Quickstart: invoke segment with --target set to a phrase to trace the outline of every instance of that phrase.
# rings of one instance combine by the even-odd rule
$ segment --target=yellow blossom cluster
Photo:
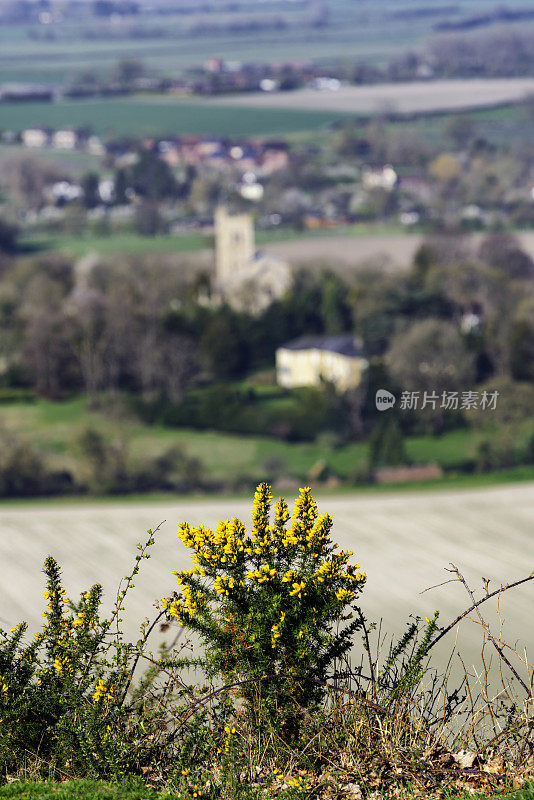
[[[58,599],[65,604],[69,604],[69,599],[66,597],[64,588],[58,591],[60,592],[52,591],[50,592],[46,590],[44,592],[44,599],[49,601],[47,605],[47,610],[52,610],[54,606],[54,601]],[[46,612],[41,615],[46,617]]]
[[[336,597],[340,602],[347,603],[353,600],[355,595],[354,591],[342,588],[336,591]]]
[[[253,540],[260,537],[263,532],[269,527],[269,510],[273,497],[270,486],[266,484],[261,484],[256,490],[253,502],[252,513],[252,518],[251,537]]]
[[[193,560],[196,564],[211,565],[229,562],[236,563],[239,558],[243,558],[245,530],[243,523],[235,518],[219,522],[214,532],[202,525],[191,528],[186,522],[179,526],[178,537],[187,548],[194,549],[197,555]]]
[[[103,696],[107,699],[113,699],[113,686],[106,687],[102,679],[99,679],[97,686],[95,687],[95,691],[93,695],[93,699],[95,702],[99,702]]]
[[[279,626],[279,625],[274,624],[271,628],[271,644],[272,648],[276,648],[278,640],[279,640],[282,634],[281,633]]]
[[[170,615],[176,619],[182,626],[194,616],[198,609],[206,605],[206,599],[203,594],[187,585],[184,585],[181,591],[182,595],[182,601],[174,600],[170,602],[165,598],[162,599],[162,604],[164,608],[168,610]],[[177,580],[182,583],[181,575],[178,573]]]
[[[83,626],[84,624],[87,620],[86,619],[87,615],[85,611],[82,611],[78,613],[76,618],[72,619],[72,626],[75,628]]]
[[[301,580],[300,582],[295,582],[292,584],[292,588],[289,593],[290,596],[295,596],[301,599],[303,591],[305,587],[305,581]]]
[[[327,581],[332,582],[338,579],[362,584],[361,589],[366,581],[366,575],[354,571],[359,569],[359,564],[349,566],[344,573],[342,570],[348,562],[349,557],[353,555],[353,551],[343,551],[337,554],[333,554],[329,560],[324,560],[313,576],[321,583]]]
[[[235,585],[235,579],[232,577],[218,576],[214,582],[214,588],[217,593],[229,596],[229,590],[233,589]]]
[[[251,580],[256,580],[259,584],[263,583],[268,582],[275,578],[276,574],[276,569],[270,567],[266,564],[253,571],[249,571],[247,575]]]
[[[211,611],[208,603],[217,593],[223,602],[244,601],[250,591],[247,603],[253,602],[257,587],[272,585],[279,598],[276,605],[276,613],[281,615],[279,619],[269,614],[267,619],[272,649],[276,648],[284,633],[285,608],[289,609],[288,601],[303,609],[304,599],[329,590],[341,606],[351,602],[363,587],[367,577],[358,571],[360,565],[348,566],[351,551],[334,552],[338,546],[331,543],[329,536],[333,521],[329,514],[319,514],[309,486],[300,489],[292,514],[283,498],[274,503],[274,519],[271,525],[270,515],[273,498],[270,485],[259,485],[254,496],[250,534],[239,519],[232,518],[219,522],[214,531],[202,525],[191,527],[185,522],[178,527],[178,539],[191,550],[192,568],[174,572],[182,597],[162,601],[165,609],[182,625],[192,621],[197,612]],[[309,621],[313,628],[301,627],[296,638],[310,635],[322,617],[314,607]],[[226,604],[220,608],[225,614],[229,612]],[[285,583],[287,590],[281,593]]]

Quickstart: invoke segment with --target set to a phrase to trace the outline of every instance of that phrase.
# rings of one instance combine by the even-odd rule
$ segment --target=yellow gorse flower
[[[343,612],[362,590],[367,577],[359,572],[359,565],[349,565],[351,551],[338,551],[330,536],[333,520],[329,514],[319,514],[309,487],[301,488],[291,513],[283,497],[274,504],[270,485],[260,484],[254,496],[250,531],[235,517],[220,521],[213,530],[203,525],[191,526],[185,522],[178,526],[178,538],[191,552],[192,567],[174,573],[179,589],[172,598],[163,598],[161,604],[170,616],[201,634],[212,646],[212,654],[230,635],[235,645],[236,668],[240,658],[245,672],[254,661],[267,655],[280,664],[292,654],[303,661],[302,669],[309,669],[310,654],[317,648],[328,648],[336,637],[332,635],[332,623],[349,619]]]
[[[305,581],[302,580],[298,583],[296,582],[292,584],[292,588],[289,593],[290,596],[296,596],[301,599],[302,593],[305,587]]]
[[[97,702],[103,697],[107,699],[113,699],[113,686],[107,687],[102,679],[99,679],[98,683],[95,689],[93,696],[94,701]]]

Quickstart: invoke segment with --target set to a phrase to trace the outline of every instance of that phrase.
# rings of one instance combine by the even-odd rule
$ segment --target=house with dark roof
[[[363,354],[360,343],[350,334],[333,336],[304,336],[287,343],[276,350],[276,371],[278,384],[287,388],[302,386],[318,386],[323,380],[332,383],[338,391],[343,392],[356,387],[360,384],[363,372],[369,365]]]

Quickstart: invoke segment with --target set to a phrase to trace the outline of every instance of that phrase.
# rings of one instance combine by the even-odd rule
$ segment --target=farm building
[[[276,372],[279,385],[289,388],[301,386],[318,385],[323,380],[333,383],[338,391],[346,391],[359,385],[361,381],[363,371],[367,368],[368,362],[364,357],[360,345],[352,335],[340,335],[336,336],[305,336],[289,342],[276,350]]]
[[[0,101],[5,102],[28,102],[32,101],[41,102],[53,102],[57,96],[57,89],[48,85],[16,83],[5,83],[0,86]]]

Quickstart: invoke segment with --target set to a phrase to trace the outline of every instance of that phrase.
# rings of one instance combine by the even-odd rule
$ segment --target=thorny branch
[[[452,569],[447,571],[455,573],[458,579],[464,586],[473,603],[473,608],[476,609],[481,625],[496,649],[500,657],[507,665],[515,677],[524,689],[527,695],[530,696],[530,689],[519,675],[505,654],[501,646],[493,636],[487,624],[483,618],[478,608],[480,604],[476,602],[473,594],[464,577],[455,565],[451,563]],[[482,599],[488,599],[488,596]]]
[[[473,605],[454,619],[447,627],[443,629],[440,633],[431,643],[428,648],[427,652],[431,649],[454,627],[465,617],[479,606],[488,600],[497,595],[534,579],[534,573],[525,578],[500,587],[479,600],[473,603]]]

